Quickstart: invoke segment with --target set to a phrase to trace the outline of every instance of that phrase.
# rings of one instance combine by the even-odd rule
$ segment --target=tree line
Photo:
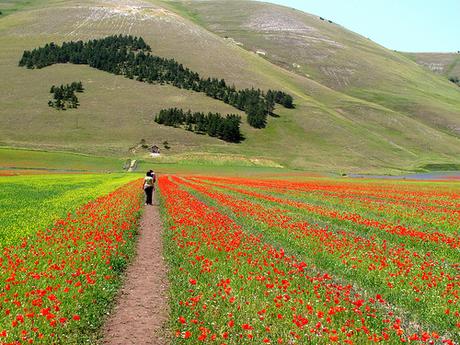
[[[56,85],[51,86],[50,91],[53,95],[53,99],[48,101],[48,105],[59,110],[65,110],[71,108],[77,108],[79,105],[79,101],[75,93],[76,92],[83,92],[84,90],[83,86],[81,81],[77,82],[73,82],[70,84],[55,86]]]
[[[212,137],[216,137],[225,141],[236,143],[240,142],[243,138],[240,131],[240,126],[241,120],[240,116],[234,114],[230,114],[223,116],[219,113],[214,113],[210,112],[206,114],[202,112],[191,112],[191,110],[186,111],[176,108],[171,108],[167,109],[162,109],[155,117],[155,122],[163,125],[177,127],[182,127],[189,131],[201,134],[207,134]]]
[[[152,55],[151,49],[141,37],[115,35],[104,38],[87,41],[65,42],[60,46],[53,43],[47,44],[43,47],[24,52],[19,64],[28,68],[42,68],[57,63],[87,64],[92,67],[118,75],[123,75],[129,78],[150,83],[170,84],[176,87],[204,93],[208,96],[231,105],[247,114],[248,123],[255,128],[262,128],[266,126],[267,116],[273,113],[276,102],[287,108],[294,108],[292,96],[282,91],[270,90],[265,93],[259,89],[249,88],[239,90],[232,86],[227,85],[224,79],[210,78],[203,78],[197,73],[192,71],[173,59],[168,59]]]
[[[458,85],[459,87],[460,85],[460,78],[455,76],[453,77],[449,77],[449,80],[454,83]]]

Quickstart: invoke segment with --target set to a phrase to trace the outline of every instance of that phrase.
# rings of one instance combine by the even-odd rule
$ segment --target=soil
[[[165,345],[169,343],[166,325],[168,318],[168,291],[167,269],[162,253],[162,225],[159,213],[158,206],[145,206],[145,211],[141,220],[137,249],[137,255],[127,271],[124,283],[115,306],[110,315],[103,330],[103,344],[114,345],[144,344],[149,345]]]

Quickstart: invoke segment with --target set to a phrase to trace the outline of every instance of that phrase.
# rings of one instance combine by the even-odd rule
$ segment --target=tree
[[[268,90],[268,91],[265,97],[266,103],[266,110],[268,114],[273,114],[273,113],[275,106],[276,101],[275,100],[275,92],[271,91],[273,90]]]
[[[285,93],[282,101],[282,105],[286,108],[294,108],[293,101],[293,99],[291,95],[286,94]]]
[[[449,80],[453,83],[458,84],[456,85],[460,86],[460,78],[455,76],[456,77],[449,77]]]
[[[69,84],[57,86],[53,85],[50,89],[50,93],[53,93],[53,100],[48,101],[48,105],[57,109],[58,110],[65,110],[69,108],[77,108],[79,105],[79,101],[75,93],[81,90],[80,92],[83,92],[83,86],[81,82],[73,82]]]
[[[73,94],[70,99],[70,108],[77,108],[79,106],[79,102],[77,96],[74,94]]]

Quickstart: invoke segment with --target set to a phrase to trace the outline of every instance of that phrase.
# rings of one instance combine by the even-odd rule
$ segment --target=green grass
[[[0,10],[2,14],[0,18],[17,11],[41,4],[45,3],[48,1],[46,0],[3,0],[0,4]]]
[[[2,170],[10,171],[14,173],[15,170],[21,171],[22,170],[39,171],[44,170],[50,172],[93,172],[122,171],[124,160],[111,157],[101,157],[89,155],[63,152],[54,152],[0,147],[0,175]]]
[[[446,77],[460,77],[460,53],[412,53],[402,52],[403,55],[409,58],[415,62],[432,71],[438,74],[440,74]]]
[[[440,84],[440,79],[427,74],[403,57],[398,57],[335,25],[325,24],[318,28],[341,42],[356,38],[358,45],[349,49],[353,54],[332,62],[342,69],[343,60],[366,59],[381,67],[373,77],[382,87],[369,83],[358,88],[338,89],[319,77],[306,78],[276,65],[210,32],[201,26],[210,27],[213,15],[224,26],[215,31],[223,37],[231,28],[231,37],[241,34],[255,45],[267,41],[276,53],[281,48],[272,41],[264,40],[262,34],[246,31],[242,22],[253,11],[263,9],[274,10],[269,5],[245,2],[234,12],[231,3],[223,1],[218,9],[211,3],[193,2],[193,9],[186,3],[151,1],[154,5],[134,14],[129,7],[113,3],[98,8],[92,0],[87,0],[77,8],[74,1],[61,2],[43,1],[7,16],[0,21],[0,73],[5,82],[0,85],[0,119],[4,125],[0,129],[1,144],[5,146],[34,148],[39,150],[75,152],[107,157],[135,158],[155,163],[147,158],[145,151],[133,153],[129,150],[143,139],[148,143],[160,145],[167,140],[171,149],[162,151],[161,163],[252,165],[281,165],[285,167],[318,171],[392,173],[415,169],[422,164],[460,164],[460,142],[445,126],[458,127],[459,91]],[[238,112],[234,108],[203,95],[169,86],[149,85],[92,69],[87,66],[55,65],[38,71],[16,67],[22,52],[48,43],[105,36],[115,33],[127,33],[144,37],[156,55],[174,58],[204,76],[222,77],[239,87],[281,88],[295,96],[296,110],[277,109],[280,118],[270,118],[267,129],[257,130],[246,125],[244,113],[242,131],[247,140],[240,144],[229,144],[214,138],[196,135],[180,129],[166,127],[153,123],[154,114],[163,108],[175,106],[196,111]],[[76,110],[59,112],[47,106],[49,86],[68,82],[81,79],[87,90],[80,97],[81,106]],[[309,16],[283,9],[290,16],[308,21]],[[155,6],[165,7],[178,12],[183,18],[172,13],[158,10]],[[435,118],[440,121],[436,126],[429,122]],[[311,65],[307,68],[313,72],[319,67]],[[284,60],[279,63],[285,67],[290,64]],[[235,13],[233,17],[226,18],[227,13]],[[206,58],[202,57],[201,51],[206,51]],[[138,20],[145,15],[149,20]]]
[[[422,166],[421,167],[421,168],[429,171],[460,171],[460,164],[426,164]]]
[[[0,177],[0,211],[2,218],[0,229],[0,242],[2,246],[14,243],[19,239],[27,236],[52,225],[53,221],[66,215],[90,200],[113,191],[118,187],[140,176],[129,174],[70,174],[64,175],[54,174],[52,175],[40,175],[4,176]]]
[[[190,20],[197,24],[202,26],[206,24],[205,21],[201,20],[199,12],[195,10],[191,7],[186,4],[182,3],[178,1],[162,1],[161,5],[181,15],[181,16]],[[158,1],[152,0],[151,2],[155,3],[159,3]]]

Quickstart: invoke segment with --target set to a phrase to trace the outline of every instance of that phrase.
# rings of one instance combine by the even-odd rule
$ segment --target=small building
[[[160,148],[158,146],[154,145],[151,147],[151,153],[159,154],[160,152]]]

